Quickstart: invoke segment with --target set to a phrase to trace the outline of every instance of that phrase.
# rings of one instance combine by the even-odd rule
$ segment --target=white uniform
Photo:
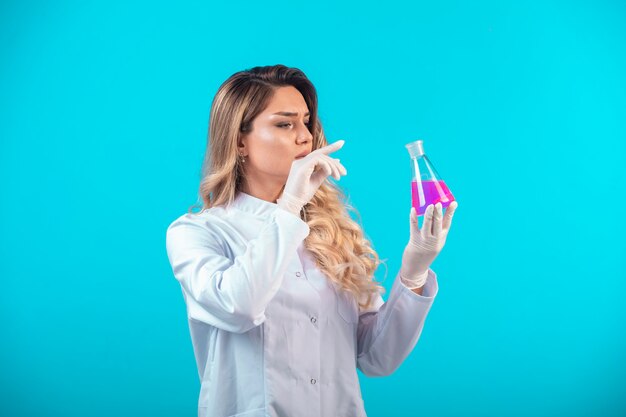
[[[200,416],[223,417],[246,416],[299,417],[366,416],[356,368],[369,376],[383,376],[393,373],[415,347],[438,289],[436,275],[430,268],[422,297],[408,289],[397,276],[385,302],[379,295],[375,306],[367,311],[360,311],[356,300],[336,288],[316,266],[313,257],[302,245],[309,232],[309,226],[296,216],[267,201],[239,192],[232,204],[210,208],[196,214],[183,214],[168,227],[166,242],[168,256],[176,279],[180,282],[187,309],[189,326],[201,385],[198,404]]]

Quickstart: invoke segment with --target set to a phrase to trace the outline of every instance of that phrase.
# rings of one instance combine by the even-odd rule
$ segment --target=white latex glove
[[[421,231],[418,227],[418,218],[413,207],[411,208],[410,217],[410,239],[403,253],[402,264],[400,272],[400,276],[405,285],[412,289],[421,287],[425,284],[428,274],[428,269],[443,247],[450,229],[453,215],[458,205],[457,201],[453,201],[448,208],[443,219],[441,203],[439,203],[435,206],[429,205],[426,210]]]
[[[292,163],[289,175],[282,194],[277,200],[278,206],[293,213],[299,217],[302,207],[310,201],[323,182],[329,175],[333,175],[336,180],[340,180],[341,175],[346,175],[347,171],[338,159],[330,158],[329,154],[336,151],[342,147],[345,143],[342,139],[331,144],[313,151],[303,158],[295,160]]]

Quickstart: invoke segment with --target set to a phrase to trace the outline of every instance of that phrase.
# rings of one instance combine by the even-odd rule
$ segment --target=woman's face
[[[275,184],[284,184],[288,176],[293,161],[299,156],[304,156],[312,151],[312,135],[309,129],[309,110],[301,93],[294,86],[285,86],[276,89],[273,96],[265,110],[259,114],[252,122],[252,129],[241,138],[238,151],[246,157],[244,165],[245,175],[248,180],[252,179],[256,182],[267,182]]]

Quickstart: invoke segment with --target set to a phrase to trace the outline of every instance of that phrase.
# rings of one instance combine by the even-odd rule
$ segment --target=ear
[[[244,154],[242,155],[246,156],[248,155],[246,143],[247,141],[245,136],[240,136],[237,142],[237,149],[238,155]]]

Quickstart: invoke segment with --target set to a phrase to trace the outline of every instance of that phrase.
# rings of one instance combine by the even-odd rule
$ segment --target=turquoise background
[[[181,290],[171,271],[165,251],[166,226],[196,202],[211,101],[220,84],[234,72],[255,66],[281,63],[302,69],[318,88],[321,118],[329,140],[346,139],[346,146],[336,154],[349,171],[340,182],[360,212],[365,231],[388,266],[376,274],[389,291],[409,233],[410,165],[404,143],[423,138],[427,154],[460,203],[445,247],[433,265],[441,288],[415,350],[396,373],[383,379],[360,376],[368,416],[617,416],[626,414],[626,256],[624,211],[626,176],[626,4],[616,1],[546,1],[522,2],[480,1],[349,3],[193,2],[176,6],[163,2],[3,2],[0,8],[0,273],[1,279],[0,414],[15,416],[195,416],[199,385]]]

